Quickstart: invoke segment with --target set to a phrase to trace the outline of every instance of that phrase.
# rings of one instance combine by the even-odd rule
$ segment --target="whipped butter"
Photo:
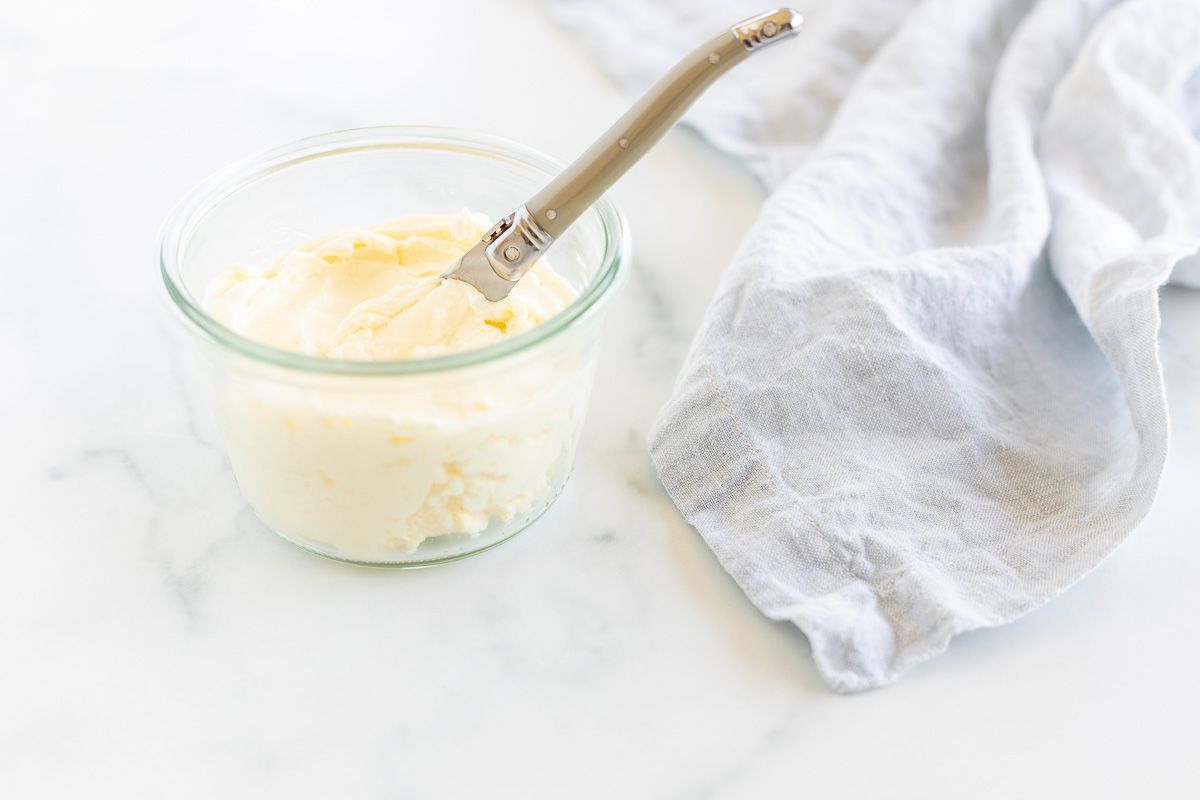
[[[486,346],[535,327],[567,306],[577,295],[570,285],[543,262],[538,262],[503,301],[489,302],[474,288],[458,280],[440,280],[438,276],[480,238],[490,224],[485,216],[465,212],[455,215],[407,217],[388,224],[340,233],[295,249],[262,268],[233,267],[210,284],[204,306],[216,319],[243,336],[275,347],[304,354],[344,359],[387,360],[420,358]]]
[[[399,376],[266,375],[254,370],[224,372],[217,381],[217,407],[241,490],[260,516],[278,532],[349,560],[386,562],[434,537],[480,534],[542,509],[559,489],[571,462],[590,387],[593,359],[589,351],[564,346],[515,357],[508,363]],[[572,303],[576,290],[544,261],[537,264],[502,302],[489,302],[467,283],[437,277],[480,238],[490,224],[484,216],[464,212],[452,215],[409,216],[387,224],[342,232],[298,247],[259,267],[233,266],[211,282],[204,303],[211,316],[242,336],[280,349],[326,358],[375,361],[425,358],[486,346],[533,329]]]

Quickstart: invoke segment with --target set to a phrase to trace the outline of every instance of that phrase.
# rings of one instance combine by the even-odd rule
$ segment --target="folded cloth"
[[[801,37],[733,71],[688,120],[720,147],[744,159],[773,191],[723,279],[672,393],[651,431],[650,450],[664,488],[753,602],[770,618],[793,621],[808,637],[820,674],[839,692],[876,688],[943,650],[955,634],[1010,622],[1052,598],[1095,567],[1144,518],[1153,500],[1167,453],[1168,419],[1157,347],[1157,289],[1169,279],[1200,286],[1200,4],[1193,0],[924,0],[828,0],[809,4]],[[546,0],[552,15],[577,33],[630,90],[646,86],[693,44],[756,6],[688,0]]]

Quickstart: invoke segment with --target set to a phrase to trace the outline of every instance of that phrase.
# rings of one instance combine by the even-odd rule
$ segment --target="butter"
[[[572,457],[590,389],[593,358],[568,348],[554,348],[514,364],[383,378],[318,375],[303,381],[285,381],[252,372],[222,380],[216,388],[218,413],[242,493],[268,525],[285,535],[349,560],[387,563],[437,537],[480,534],[540,509],[561,486]],[[375,361],[424,358],[487,346],[533,329],[567,307],[577,292],[543,260],[534,266],[504,301],[492,303],[467,284],[437,277],[480,238],[490,224],[482,215],[463,214],[411,216],[386,224],[343,232],[299,247],[259,267],[234,266],[211,282],[204,303],[211,316],[244,337],[281,349],[319,357]]]
[[[243,336],[281,349],[323,357],[362,360],[388,360],[422,358],[486,346],[534,328],[567,306],[577,295],[570,285],[543,262],[538,262],[503,301],[492,303],[464,282],[437,277],[478,240],[490,225],[485,216],[466,212],[456,215],[407,217],[391,223],[337,234],[295,249],[262,268],[235,267],[218,277],[208,289],[204,307],[219,321]]]

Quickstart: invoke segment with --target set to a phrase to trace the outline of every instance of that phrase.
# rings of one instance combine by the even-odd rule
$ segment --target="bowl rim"
[[[547,180],[564,167],[560,162],[534,149],[502,137],[453,127],[405,125],[392,125],[345,129],[306,137],[237,161],[213,174],[189,190],[166,217],[158,237],[159,270],[168,296],[186,329],[202,339],[264,364],[307,373],[358,376],[391,376],[433,373],[461,369],[506,358],[527,351],[576,327],[599,308],[601,300],[610,296],[630,252],[629,233],[623,214],[606,194],[584,213],[597,217],[604,235],[604,249],[599,270],[578,297],[564,309],[534,329],[483,347],[424,358],[373,361],[326,358],[281,349],[244,337],[208,314],[182,281],[180,258],[205,217],[224,201],[251,184],[283,170],[319,158],[380,149],[435,149],[469,153],[506,160],[547,173]]]

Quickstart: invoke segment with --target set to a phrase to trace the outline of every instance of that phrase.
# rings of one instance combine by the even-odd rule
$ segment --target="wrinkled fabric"
[[[665,490],[749,597],[769,618],[793,621],[808,637],[820,673],[838,692],[877,688],[944,650],[955,634],[1012,621],[1057,595],[1096,566],[1143,519],[1153,501],[1168,448],[1168,418],[1157,348],[1157,289],[1167,281],[1200,285],[1200,4],[1192,0],[976,0],[827,0],[810,4],[802,37],[763,54],[725,76],[687,119],[716,145],[746,161],[772,192],[723,279],[650,439],[651,454]],[[550,0],[547,7],[631,90],[644,88],[692,45],[756,7],[741,3],[625,0]]]

